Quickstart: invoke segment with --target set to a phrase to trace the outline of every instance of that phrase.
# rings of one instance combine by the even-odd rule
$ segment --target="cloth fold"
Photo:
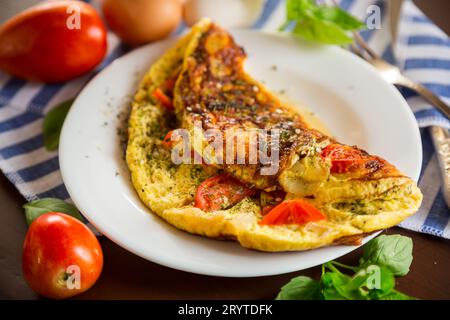
[[[69,196],[61,178],[57,152],[49,152],[43,147],[42,124],[44,115],[56,105],[75,96],[94,75],[118,57],[127,52],[127,49],[121,42],[110,32],[108,53],[103,63],[92,73],[63,84],[43,84],[21,80],[0,72],[0,169],[28,201],[45,197],[54,197],[68,200]],[[399,66],[406,76],[423,84],[450,104],[450,38],[436,26],[410,1],[405,1],[400,14],[397,39],[394,43],[391,38],[388,0],[340,0],[340,6],[363,20],[369,19],[376,28],[364,30],[361,34],[368,44],[386,60]],[[442,184],[437,161],[427,127],[435,125],[450,129],[450,121],[412,91],[400,89],[409,104],[421,129],[423,148],[423,165],[419,185],[424,194],[424,202],[418,213],[404,221],[400,226],[405,228],[450,239],[450,211],[446,206],[441,189]],[[284,0],[266,0],[262,14],[252,28],[275,32],[285,18]],[[175,33],[181,33],[185,28],[183,23]],[[378,17],[373,17],[379,13],[379,25],[377,25]]]

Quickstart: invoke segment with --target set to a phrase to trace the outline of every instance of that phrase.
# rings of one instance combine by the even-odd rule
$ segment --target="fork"
[[[353,52],[371,64],[387,82],[413,90],[443,113],[446,117],[450,119],[450,107],[437,96],[424,86],[408,78],[402,74],[399,68],[389,63],[384,60],[372,50],[358,33],[354,31],[354,38],[357,44],[353,43],[351,45]],[[450,136],[449,131],[437,126],[432,126],[430,131],[437,155],[443,179],[443,190],[444,198],[448,207],[450,208]]]
[[[437,96],[424,86],[404,76],[398,67],[387,62],[379,56],[368,46],[360,35],[355,32],[354,37],[359,47],[354,43],[351,45],[354,52],[374,66],[384,79],[390,83],[395,85],[399,85],[413,90],[441,111],[444,115],[450,119],[450,107]]]

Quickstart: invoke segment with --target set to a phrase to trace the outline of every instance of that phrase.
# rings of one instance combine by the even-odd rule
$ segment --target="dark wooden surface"
[[[273,299],[281,286],[294,276],[301,274],[319,278],[320,272],[319,267],[283,275],[257,278],[225,278],[196,275],[167,268],[147,261],[128,252],[107,239],[102,237],[101,242],[105,258],[104,269],[99,280],[91,290],[77,297],[81,299],[243,299]],[[21,197],[4,177],[0,175],[0,201],[1,205],[0,228],[0,298],[34,299],[39,297],[25,284],[21,274],[21,244],[26,231],[26,226],[21,207],[23,201]],[[410,273],[405,277],[397,279],[398,290],[423,299],[450,299],[450,241],[397,228],[385,232],[389,234],[398,233],[414,238],[414,259]],[[343,257],[339,260],[349,264],[356,264],[361,254],[361,248]]]
[[[150,262],[131,254],[107,239],[102,237],[101,242],[105,259],[104,270],[99,280],[91,290],[76,298],[83,299],[273,299],[281,286],[294,276],[301,274],[316,277],[321,273],[319,267],[283,275],[258,278],[225,278],[202,276],[183,272],[167,268]],[[39,298],[26,284],[21,273],[21,249],[26,230],[26,225],[21,206],[25,202],[12,185],[0,173],[0,299],[35,299]],[[450,241],[397,228],[386,231],[387,234],[397,233],[412,237],[414,241],[414,259],[410,274],[397,280],[397,288],[410,295],[425,299],[450,299]],[[418,0],[417,4],[445,30],[450,34],[450,0]],[[356,264],[361,252],[360,248],[339,260],[349,264]]]

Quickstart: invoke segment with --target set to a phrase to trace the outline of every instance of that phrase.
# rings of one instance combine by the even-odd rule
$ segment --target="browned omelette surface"
[[[294,154],[300,153],[303,147],[318,144],[325,140],[335,142],[333,138],[328,137],[306,124],[300,115],[285,105],[245,72],[243,66],[246,54],[243,48],[236,44],[230,34],[213,23],[199,38],[196,47],[185,59],[184,65],[178,79],[174,94],[176,113],[183,127],[191,128],[196,121],[200,122],[204,129],[217,129],[222,132],[229,130],[233,131],[240,129],[247,130],[254,128],[262,129],[269,133],[274,129],[279,129],[279,169],[277,173],[269,176],[260,174],[261,164],[221,164],[217,166],[238,178],[260,189],[273,189],[277,184],[278,177],[285,168],[290,165]],[[357,170],[353,170],[352,177],[356,179],[379,179],[383,177],[402,176],[395,168],[386,161],[378,157],[373,157],[364,152],[364,156],[367,160],[366,164]],[[270,149],[272,141],[268,138],[268,146]]]
[[[127,162],[135,190],[141,199],[152,211],[177,228],[206,237],[233,239],[245,247],[266,251],[305,250],[324,246],[395,225],[416,212],[420,205],[423,196],[414,181],[404,175],[388,162],[354,147],[348,147],[309,127],[300,116],[282,103],[244,71],[243,64],[246,57],[244,50],[236,44],[228,33],[209,21],[202,21],[157,61],[153,65],[141,83],[134,100],[129,123],[129,139],[127,149]],[[280,168],[276,174],[267,176],[260,173],[260,165],[244,164],[215,164],[211,165],[173,164],[171,152],[165,145],[165,136],[177,128],[191,129],[197,121],[203,129],[216,129],[221,132],[255,129],[267,130],[280,129]],[[259,189],[238,203],[213,211],[205,211],[195,206],[194,202],[199,185],[223,171],[234,176],[252,188]],[[322,213],[327,219],[302,224],[262,225],[264,203],[262,190],[269,191],[280,189],[285,193],[284,201],[294,199],[309,203]],[[165,99],[155,99],[154,95],[159,89],[164,95]],[[173,97],[175,108],[165,102]],[[353,164],[348,164],[348,154]],[[337,155],[336,150],[345,154]],[[339,170],[343,165],[347,170]]]

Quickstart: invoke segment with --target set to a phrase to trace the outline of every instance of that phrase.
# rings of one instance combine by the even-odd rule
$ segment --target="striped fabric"
[[[64,84],[54,85],[45,85],[13,78],[0,71],[0,168],[26,199],[31,200],[45,197],[70,198],[61,179],[57,153],[48,151],[43,147],[42,128],[43,115],[54,106],[76,95],[90,78],[116,58],[128,51],[114,35],[110,33],[108,55],[104,62],[93,73]],[[381,28],[360,32],[365,40],[385,59],[400,66],[406,75],[420,82],[450,103],[450,39],[416,8],[411,1],[406,1],[402,9],[397,41],[392,43],[390,34],[388,1],[360,0],[341,0],[339,5],[362,19],[367,19],[369,5],[376,5],[381,11]],[[424,194],[424,202],[418,213],[400,224],[405,228],[450,239],[450,213],[443,198],[437,161],[427,128],[431,125],[438,125],[450,129],[450,122],[438,112],[412,92],[403,89],[403,94],[412,108],[422,132],[423,152],[423,166],[419,185]],[[276,30],[283,20],[285,12],[282,0],[266,0],[262,15],[252,28],[272,31]],[[175,33],[181,33],[186,27],[182,24]]]

